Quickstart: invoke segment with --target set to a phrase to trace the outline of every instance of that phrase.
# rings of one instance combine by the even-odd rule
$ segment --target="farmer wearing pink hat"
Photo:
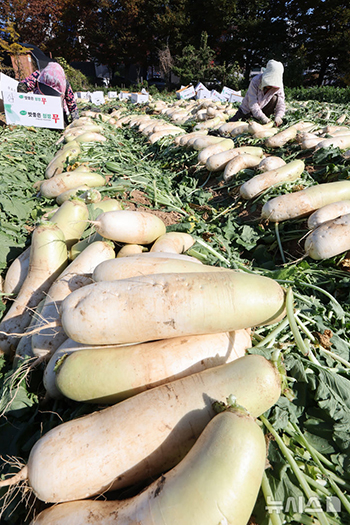
[[[63,106],[66,116],[70,116],[72,121],[79,117],[79,114],[72,89],[66,78],[63,68],[57,62],[51,62],[41,71],[37,70],[23,80],[18,84],[17,91],[22,92],[32,92],[36,94],[51,96],[60,96],[63,101]]]
[[[250,82],[247,92],[237,112],[229,121],[234,122],[240,120],[247,120],[254,118],[262,124],[267,124],[270,120],[271,115],[276,126],[282,125],[282,120],[286,110],[285,105],[285,97],[283,83],[283,73],[284,69],[282,63],[274,60],[270,60],[267,65],[260,74],[255,75]]]

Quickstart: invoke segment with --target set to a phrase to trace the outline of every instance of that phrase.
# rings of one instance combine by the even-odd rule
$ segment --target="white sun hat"
[[[282,63],[274,60],[269,60],[265,69],[264,67],[262,76],[261,85],[262,87],[269,86],[280,88],[284,87],[283,86],[283,74],[284,68]]]

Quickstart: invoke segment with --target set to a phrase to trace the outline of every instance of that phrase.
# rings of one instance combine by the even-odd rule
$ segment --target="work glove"
[[[17,85],[17,92],[22,93],[28,93],[28,86],[23,82],[19,82]]]
[[[282,118],[280,117],[276,117],[274,123],[275,121],[275,124],[278,128],[282,123]]]
[[[71,112],[71,121],[73,121],[79,118],[79,111],[77,110],[75,110]]]

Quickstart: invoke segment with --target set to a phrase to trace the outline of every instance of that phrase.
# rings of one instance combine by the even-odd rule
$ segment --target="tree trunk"
[[[323,83],[325,75],[327,71],[329,59],[328,58],[328,57],[322,60],[319,72],[318,83],[317,81],[318,86],[321,86]]]

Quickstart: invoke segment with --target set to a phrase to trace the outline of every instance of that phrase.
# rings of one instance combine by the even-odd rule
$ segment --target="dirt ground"
[[[183,219],[183,215],[177,212],[156,210],[152,210],[149,208],[152,204],[144,193],[139,190],[135,190],[130,193],[129,199],[127,200],[128,210],[134,210],[145,211],[153,214],[159,217],[164,223],[167,226],[178,223]]]

